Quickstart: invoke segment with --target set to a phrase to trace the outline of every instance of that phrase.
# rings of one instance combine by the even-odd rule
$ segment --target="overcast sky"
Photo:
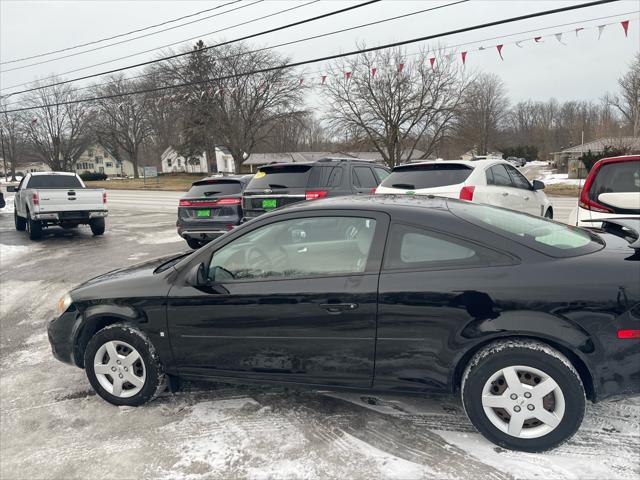
[[[610,4],[508,24],[441,38],[440,43],[451,46],[486,40],[457,48],[468,51],[467,68],[494,72],[503,79],[513,102],[529,98],[543,100],[554,97],[560,100],[579,99],[598,99],[607,91],[616,91],[616,79],[625,71],[640,47],[638,14],[640,0],[624,0]],[[0,60],[4,62],[64,48],[145,27],[227,3],[210,1],[132,1],[124,0],[56,1],[0,0]],[[246,5],[241,9],[144,38],[65,59],[13,71],[5,70],[83,50],[79,49],[18,63],[3,64],[0,76],[0,88],[6,93],[17,90],[5,88],[54,74],[58,74],[198,36],[209,45],[222,38],[231,39],[359,3],[335,0],[318,2],[284,14],[212,35],[207,33],[306,2],[282,1],[263,1],[249,0],[143,32],[153,32]],[[353,49],[357,41],[371,46],[427,35],[501,19],[581,3],[577,1],[473,0],[468,2],[390,22],[324,38],[279,48],[280,52],[294,60],[302,60]],[[267,46],[449,3],[453,0],[388,0],[336,16],[254,39],[255,44]],[[144,61],[160,55],[158,50],[67,75],[71,78]],[[511,42],[543,35],[541,44],[528,40],[519,48]],[[628,39],[624,35],[620,20],[631,19]],[[495,48],[497,43],[504,43],[504,61],[500,60]],[[597,25],[615,23],[605,28],[599,41]],[[554,33],[571,30],[562,37],[563,45],[558,42]],[[497,40],[489,38],[529,31],[534,31]],[[420,44],[407,46],[408,54],[417,51]],[[306,71],[322,71],[322,65],[313,65]],[[131,37],[125,37],[95,45],[100,46]],[[584,27],[576,39],[574,29]],[[488,49],[478,51],[481,44]]]

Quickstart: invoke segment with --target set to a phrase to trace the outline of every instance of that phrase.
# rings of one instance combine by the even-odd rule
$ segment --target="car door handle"
[[[524,197],[524,200],[528,200],[531,198],[527,196],[528,197]]]
[[[330,303],[328,304],[320,304],[319,306],[323,309],[325,309],[328,313],[333,314],[338,314],[343,311],[354,310],[358,308],[358,304],[352,303]]]
[[[507,196],[510,194],[508,192],[504,192],[503,191],[502,196]]]
[[[297,253],[306,253],[308,251],[307,247],[304,247],[299,249],[298,248]]]

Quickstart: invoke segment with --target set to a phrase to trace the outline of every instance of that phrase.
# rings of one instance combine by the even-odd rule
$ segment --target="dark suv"
[[[369,161],[347,158],[327,158],[312,162],[270,164],[259,169],[243,193],[243,207],[245,219],[250,219],[281,206],[306,200],[313,200],[321,198],[358,194],[370,194],[391,171],[387,168]]]
[[[186,195],[180,199],[178,211],[177,230],[179,235],[186,240],[189,247],[196,249],[213,239],[227,232],[240,223],[243,217],[241,202],[242,192],[247,185],[252,176],[247,174],[242,176],[210,177],[194,182]]]

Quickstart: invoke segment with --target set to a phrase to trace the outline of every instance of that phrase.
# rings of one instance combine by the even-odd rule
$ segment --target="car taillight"
[[[370,194],[375,194],[377,189],[377,187],[373,187],[372,189],[371,187]]]
[[[33,193],[32,197],[32,201],[33,205],[39,205],[39,198],[37,193]]]
[[[231,231],[234,227],[235,226],[231,224],[227,224],[226,227],[228,231]]]
[[[459,199],[463,200],[472,201],[473,199],[474,192],[475,188],[474,186],[466,186],[461,189],[459,196]]]
[[[305,195],[305,199],[308,200],[313,200],[326,197],[328,193],[327,191],[307,191]]]
[[[623,330],[618,330],[617,333],[617,337],[620,339],[628,339],[639,338],[640,340],[640,329],[625,329]]]
[[[599,161],[593,166],[586,179],[579,198],[579,207],[588,210],[604,213],[613,213],[613,210],[598,203],[589,198],[589,192],[597,175],[599,169],[608,162]]]
[[[238,198],[224,198],[217,201],[218,206],[219,205],[237,205],[241,204],[241,200]]]
[[[180,200],[179,202],[179,206],[200,207],[209,207],[218,205],[218,201],[204,201]]]
[[[102,197],[103,204],[106,204],[107,202],[107,193],[105,192],[103,192]]]

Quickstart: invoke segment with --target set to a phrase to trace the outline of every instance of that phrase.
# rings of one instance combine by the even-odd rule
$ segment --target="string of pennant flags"
[[[486,52],[494,49],[501,61],[505,61],[504,51],[506,46],[513,46],[523,50],[527,44],[543,44],[549,39],[566,46],[565,40],[570,35],[578,39],[583,38],[586,31],[597,29],[597,40],[599,41],[607,27],[619,25],[625,37],[628,38],[631,21],[637,20],[625,20],[598,25],[594,27],[576,27],[572,29],[545,35],[539,35],[523,39],[487,46],[482,44],[477,48],[437,56],[433,54],[425,56],[421,53],[408,54],[403,58],[392,63],[384,65],[368,66],[366,70],[362,68],[356,68],[336,74],[320,70],[274,83],[279,85],[286,82],[288,85],[309,88],[327,86],[332,83],[337,82],[349,83],[354,74],[360,74],[365,73],[375,79],[390,75],[401,75],[410,76],[420,71],[427,60],[431,68],[435,70],[443,59],[454,59],[458,57],[464,67],[471,52]],[[176,93],[159,98],[154,100],[156,106],[168,100],[172,101],[201,100],[206,97],[217,96],[223,97],[236,91],[236,87],[219,86],[206,88],[198,92]],[[268,89],[267,81],[260,78],[256,86],[259,92]],[[479,41],[446,47],[448,49],[453,49],[464,46],[481,43]],[[122,101],[117,106],[121,111],[127,103]],[[32,118],[32,125],[37,124],[37,118]],[[417,57],[413,61],[410,57]]]

